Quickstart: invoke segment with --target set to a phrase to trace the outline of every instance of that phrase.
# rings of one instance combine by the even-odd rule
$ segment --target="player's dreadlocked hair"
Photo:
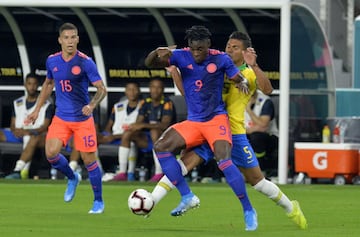
[[[229,39],[236,39],[242,41],[245,48],[252,47],[252,43],[250,37],[246,34],[242,32],[238,31],[234,31],[229,37]]]
[[[211,35],[210,31],[204,26],[198,25],[196,25],[186,30],[185,40],[192,41],[196,41],[201,40],[210,39]]]

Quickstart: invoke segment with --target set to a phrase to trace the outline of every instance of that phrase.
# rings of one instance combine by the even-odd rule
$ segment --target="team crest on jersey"
[[[124,110],[124,105],[122,104],[118,105],[117,106],[117,111],[121,111]]]
[[[20,99],[15,102],[16,106],[22,106],[23,105],[23,101],[24,100]]]
[[[73,66],[71,70],[72,74],[75,75],[79,75],[81,72],[81,68],[78,66]]]
[[[206,69],[209,73],[213,73],[216,72],[217,68],[216,64],[212,63],[211,63],[207,65]]]

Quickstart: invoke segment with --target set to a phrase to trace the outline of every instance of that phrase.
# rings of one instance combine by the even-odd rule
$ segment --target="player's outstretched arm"
[[[170,74],[174,82],[174,83],[182,95],[184,96],[185,93],[184,90],[182,82],[182,78],[179,71],[178,70],[176,66],[172,65],[168,67],[166,67],[166,69]]]
[[[150,52],[148,56],[145,59],[145,65],[150,68],[163,68],[169,65],[168,59],[169,61],[169,59],[172,54],[172,49],[173,51],[176,47],[176,45],[172,46],[164,47],[159,47],[156,49]]]
[[[251,67],[255,73],[257,80],[256,79],[258,89],[262,91],[264,94],[269,95],[272,93],[273,89],[273,88],[269,79],[268,78],[259,66],[257,64],[252,66]]]
[[[272,93],[273,89],[273,88],[270,81],[266,75],[257,63],[257,55],[255,49],[251,47],[250,47],[243,51],[244,62],[245,61],[247,65],[249,65],[254,72],[256,76],[257,80],[257,86],[264,94],[268,95]]]
[[[46,78],[43,84],[42,83],[42,88],[40,93],[38,97],[36,106],[33,112],[27,116],[27,117],[24,122],[27,124],[30,124],[35,122],[38,117],[39,112],[41,108],[44,104],[45,102],[50,96],[53,90],[54,86],[54,81],[47,78]]]

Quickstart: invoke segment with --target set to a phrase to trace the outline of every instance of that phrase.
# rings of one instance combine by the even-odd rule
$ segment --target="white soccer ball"
[[[129,208],[134,214],[139,215],[146,215],[151,212],[155,204],[151,194],[147,190],[143,189],[135,189],[130,195],[128,199],[128,206]]]

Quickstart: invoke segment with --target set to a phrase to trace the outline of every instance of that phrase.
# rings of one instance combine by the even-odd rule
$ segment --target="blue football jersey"
[[[54,80],[56,101],[56,110],[55,115],[66,121],[85,121],[89,116],[82,115],[82,108],[90,102],[90,98],[88,90],[89,83],[93,83],[101,79],[96,66],[93,60],[82,52],[78,51],[77,52],[74,57],[67,61],[64,60],[61,52],[49,56],[46,62],[47,76],[48,79]]]
[[[233,63],[230,57],[224,53],[210,48],[207,58],[201,63],[196,63],[189,49],[185,48],[186,49],[178,49],[174,50],[170,59],[170,64],[178,67],[181,73],[185,94],[185,98],[188,110],[188,120],[202,122],[211,120],[215,115],[222,114],[226,114],[225,106],[222,97],[222,91],[225,73],[230,78],[232,78],[240,71]]]

